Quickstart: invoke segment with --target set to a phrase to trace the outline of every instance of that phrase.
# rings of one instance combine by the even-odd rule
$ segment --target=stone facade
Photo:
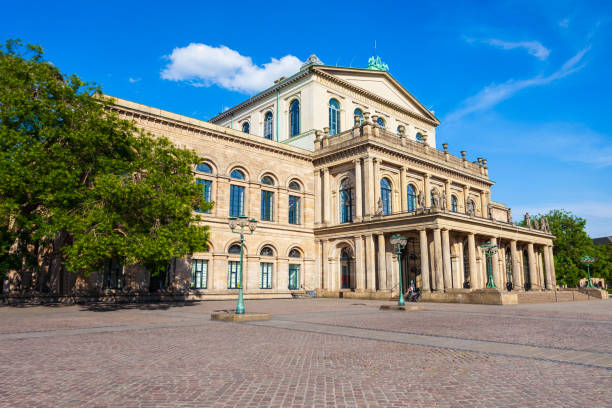
[[[399,294],[399,272],[401,267],[404,292],[411,284],[422,290],[424,299],[494,299],[493,303],[504,303],[503,298],[485,291],[549,290],[556,287],[551,233],[513,224],[509,208],[492,200],[486,159],[468,160],[464,151],[457,157],[435,147],[435,129],[439,121],[386,72],[310,65],[294,75],[209,121],[205,122],[117,98],[114,109],[121,117],[135,122],[141,128],[197,152],[206,167],[194,170],[194,177],[207,183],[213,207],[210,213],[201,213],[202,222],[211,228],[210,250],[175,262],[166,275],[154,281],[144,269],[135,266],[92,274],[88,279],[64,276],[55,291],[60,296],[82,291],[105,293],[145,292],[159,288],[197,299],[235,298],[237,291],[231,281],[240,254],[233,249],[239,238],[228,226],[230,207],[238,205],[245,216],[259,220],[255,233],[245,238],[245,298],[290,297],[293,292],[316,291],[322,296],[385,298]],[[293,100],[300,100],[299,135],[288,137],[291,122],[289,106]],[[265,112],[274,112],[274,135],[271,141],[261,136]],[[330,133],[330,98],[339,101],[339,126]],[[406,247],[399,254],[389,240],[396,233],[408,238]],[[24,291],[13,275],[5,285],[12,292]],[[497,245],[498,251],[487,258],[483,244]],[[242,190],[240,202],[230,202],[231,190]],[[297,203],[297,213],[289,214],[290,198]],[[262,217],[264,191],[268,207],[268,217]],[[239,130],[248,121],[250,134]],[[232,175],[237,170],[243,175],[237,178]],[[364,116],[353,115],[358,108]]]

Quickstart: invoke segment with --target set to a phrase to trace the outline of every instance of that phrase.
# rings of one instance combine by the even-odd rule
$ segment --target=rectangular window
[[[288,216],[290,225],[291,224],[300,224],[300,197],[290,195],[289,198],[289,212]]]
[[[194,259],[192,262],[192,275],[191,288],[196,289],[207,289],[207,284],[208,260],[201,260]]]
[[[299,273],[300,265],[298,264],[289,264],[289,281],[288,288],[291,290],[298,290],[299,286]]]
[[[202,192],[203,197],[205,201],[210,202],[211,200],[211,188],[212,182],[208,180],[206,180],[198,179],[199,180],[196,180],[197,184],[201,186]],[[198,209],[195,211],[202,213],[202,212],[209,213],[210,213],[210,210],[204,211],[200,210],[202,209]]]
[[[266,190],[261,190],[261,221],[273,221],[273,213],[274,193]]]
[[[239,261],[229,261],[228,266],[228,289],[237,289],[239,281],[237,280],[239,279],[240,263]]]
[[[272,287],[272,263],[261,263],[260,266],[260,288],[263,289],[271,289]]]
[[[104,289],[122,289],[123,285],[124,272],[124,268],[117,258],[113,258],[105,262],[104,271]]]
[[[238,217],[244,214],[244,187],[235,185],[230,185],[230,217]]]

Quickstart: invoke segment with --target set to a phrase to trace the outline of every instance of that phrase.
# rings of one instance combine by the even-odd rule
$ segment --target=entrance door
[[[289,267],[289,281],[288,288],[291,290],[298,290],[299,286],[298,281],[299,283],[299,265],[297,264],[290,264]]]
[[[414,238],[409,238],[406,246],[403,252],[403,274],[402,278],[403,288],[403,292],[406,293],[411,284],[415,287],[422,287],[420,265],[420,246],[418,240]]]
[[[341,253],[340,263],[341,267],[341,289],[351,289],[351,259],[347,252],[343,249]]]

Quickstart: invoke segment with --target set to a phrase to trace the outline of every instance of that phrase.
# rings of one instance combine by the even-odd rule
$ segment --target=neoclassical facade
[[[206,199],[215,203],[211,212],[200,214],[203,223],[211,227],[210,249],[174,263],[163,277],[152,279],[144,269],[135,267],[108,268],[80,283],[77,278],[64,278],[60,288],[64,294],[77,287],[95,287],[100,291],[175,290],[197,299],[235,298],[239,268],[239,237],[228,227],[228,217],[242,215],[259,221],[254,235],[246,236],[244,254],[245,298],[288,297],[304,291],[315,291],[321,296],[388,298],[399,293],[399,271],[401,265],[404,292],[410,284],[422,289],[424,300],[477,301],[472,295],[479,293],[496,296],[527,290],[549,290],[556,287],[551,234],[544,230],[513,224],[509,208],[492,200],[486,159],[468,160],[464,150],[459,158],[449,153],[446,143],[436,149],[437,118],[407,91],[374,59],[367,69],[328,67],[312,56],[298,73],[288,78],[282,78],[270,88],[205,122],[116,98],[115,112],[155,135],[167,137],[176,144],[196,151],[203,161],[193,171]],[[389,240],[394,233],[407,237],[407,245],[398,253]],[[495,245],[498,251],[487,257],[485,245]]]

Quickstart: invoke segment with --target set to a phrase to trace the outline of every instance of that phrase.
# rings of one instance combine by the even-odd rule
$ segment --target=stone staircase
[[[517,293],[518,297],[518,303],[521,304],[546,303],[555,302],[563,302],[580,301],[595,300],[602,299],[585,292],[574,290],[564,290],[560,291],[554,291],[534,292],[530,291]]]

